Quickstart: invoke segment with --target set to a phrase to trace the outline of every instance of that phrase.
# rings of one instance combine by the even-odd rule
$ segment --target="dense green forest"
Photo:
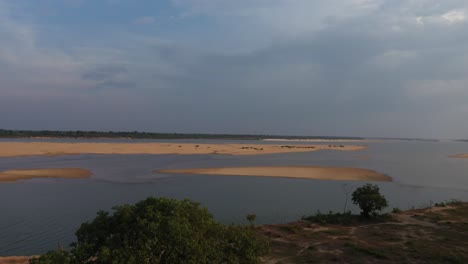
[[[63,138],[118,138],[141,139],[222,139],[245,140],[256,140],[270,138],[304,139],[363,139],[356,137],[339,137],[305,136],[290,136],[268,135],[247,135],[225,134],[212,134],[178,133],[163,133],[141,132],[136,131],[130,132],[116,132],[110,131],[106,132],[102,131],[61,131],[43,130],[39,131],[27,130],[10,130],[0,129],[0,138],[35,138],[40,137]]]

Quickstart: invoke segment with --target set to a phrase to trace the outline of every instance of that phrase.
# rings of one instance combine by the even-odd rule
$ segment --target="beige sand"
[[[154,172],[161,173],[186,174],[222,175],[245,176],[283,177],[288,178],[318,179],[321,180],[347,180],[370,181],[392,181],[391,177],[366,169],[337,167],[226,167],[222,168],[211,168],[189,169],[183,169],[161,170]]]
[[[51,169],[35,169],[13,170],[5,171],[0,173],[0,182],[10,182],[20,180],[36,178],[89,178],[92,173],[88,170],[76,168],[53,168]]]
[[[0,264],[28,264],[31,257],[19,256],[13,256],[9,257],[0,257]]]
[[[275,139],[262,139],[262,141],[279,142],[317,142],[332,143],[337,142],[335,143],[346,142],[381,142],[382,140],[359,139],[279,139],[273,138]]]
[[[449,156],[449,157],[456,158],[468,158],[468,154],[457,154],[453,155]]]
[[[61,143],[39,142],[0,142],[0,157],[26,156],[39,155],[56,155],[79,154],[217,154],[240,155],[250,155],[297,152],[306,152],[322,150],[356,151],[366,149],[368,146],[350,145],[272,145],[250,144],[204,144],[182,143]]]

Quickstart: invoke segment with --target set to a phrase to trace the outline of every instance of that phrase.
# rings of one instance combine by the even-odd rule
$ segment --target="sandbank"
[[[0,264],[28,264],[31,257],[21,256],[11,256],[7,257],[0,257]]]
[[[468,154],[457,154],[453,155],[449,156],[449,157],[456,158],[468,158]]]
[[[0,172],[0,182],[10,182],[20,180],[30,179],[37,178],[89,178],[92,173],[88,170],[76,168],[51,168],[47,169],[29,169],[15,170],[11,170]]]
[[[357,168],[335,167],[318,167],[314,166],[308,167],[281,167],[274,166],[270,167],[234,167],[212,168],[181,169],[159,170],[154,172],[160,173],[179,174],[192,174],[215,175],[249,176],[272,177],[294,178],[326,180],[375,181],[392,181],[391,177],[372,170]]]
[[[335,143],[346,142],[380,142],[381,140],[358,139],[280,139],[274,138],[272,139],[262,139],[262,141],[279,142],[321,142],[330,143],[337,142]]]
[[[323,150],[356,151],[366,149],[368,146],[360,145],[274,145],[252,144],[206,144],[184,143],[63,143],[41,142],[0,142],[0,157],[48,155],[52,156],[59,155],[86,154],[215,154],[238,155],[250,155],[301,152],[307,152]]]

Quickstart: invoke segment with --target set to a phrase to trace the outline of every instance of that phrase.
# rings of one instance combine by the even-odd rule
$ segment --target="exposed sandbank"
[[[154,171],[158,173],[185,174],[223,175],[242,176],[254,176],[273,177],[296,178],[308,179],[331,180],[345,180],[368,181],[392,181],[392,178],[386,175],[371,170],[358,168],[332,167],[277,167],[274,166],[270,167],[235,167],[213,168],[183,169],[160,170]]]
[[[0,257],[0,264],[28,264],[31,257],[21,256],[12,256],[8,257]]]
[[[262,139],[262,141],[279,142],[325,142],[330,143],[337,142],[335,143],[344,142],[379,142],[383,140],[358,139],[279,139],[273,138],[275,139]]]
[[[0,172],[0,182],[10,182],[20,180],[30,179],[37,178],[89,178],[92,173],[88,170],[77,168],[54,168],[50,169],[29,169],[15,170],[11,170]]]
[[[457,154],[453,155],[448,156],[450,157],[455,158],[468,158],[468,154]]]
[[[323,150],[356,151],[366,149],[368,146],[358,145],[273,145],[251,144],[206,144],[184,143],[63,143],[41,142],[0,142],[0,157],[48,155],[95,154],[215,154],[238,155],[251,155],[280,153],[301,152],[307,152]]]

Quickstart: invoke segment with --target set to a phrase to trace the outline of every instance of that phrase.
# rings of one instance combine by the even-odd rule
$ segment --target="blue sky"
[[[467,20],[468,4],[465,0],[241,0],[169,0],[165,1],[133,0],[0,0],[0,127],[13,129],[110,130],[169,132],[230,133],[251,133],[311,135],[454,138],[466,138],[468,131],[468,24]]]

